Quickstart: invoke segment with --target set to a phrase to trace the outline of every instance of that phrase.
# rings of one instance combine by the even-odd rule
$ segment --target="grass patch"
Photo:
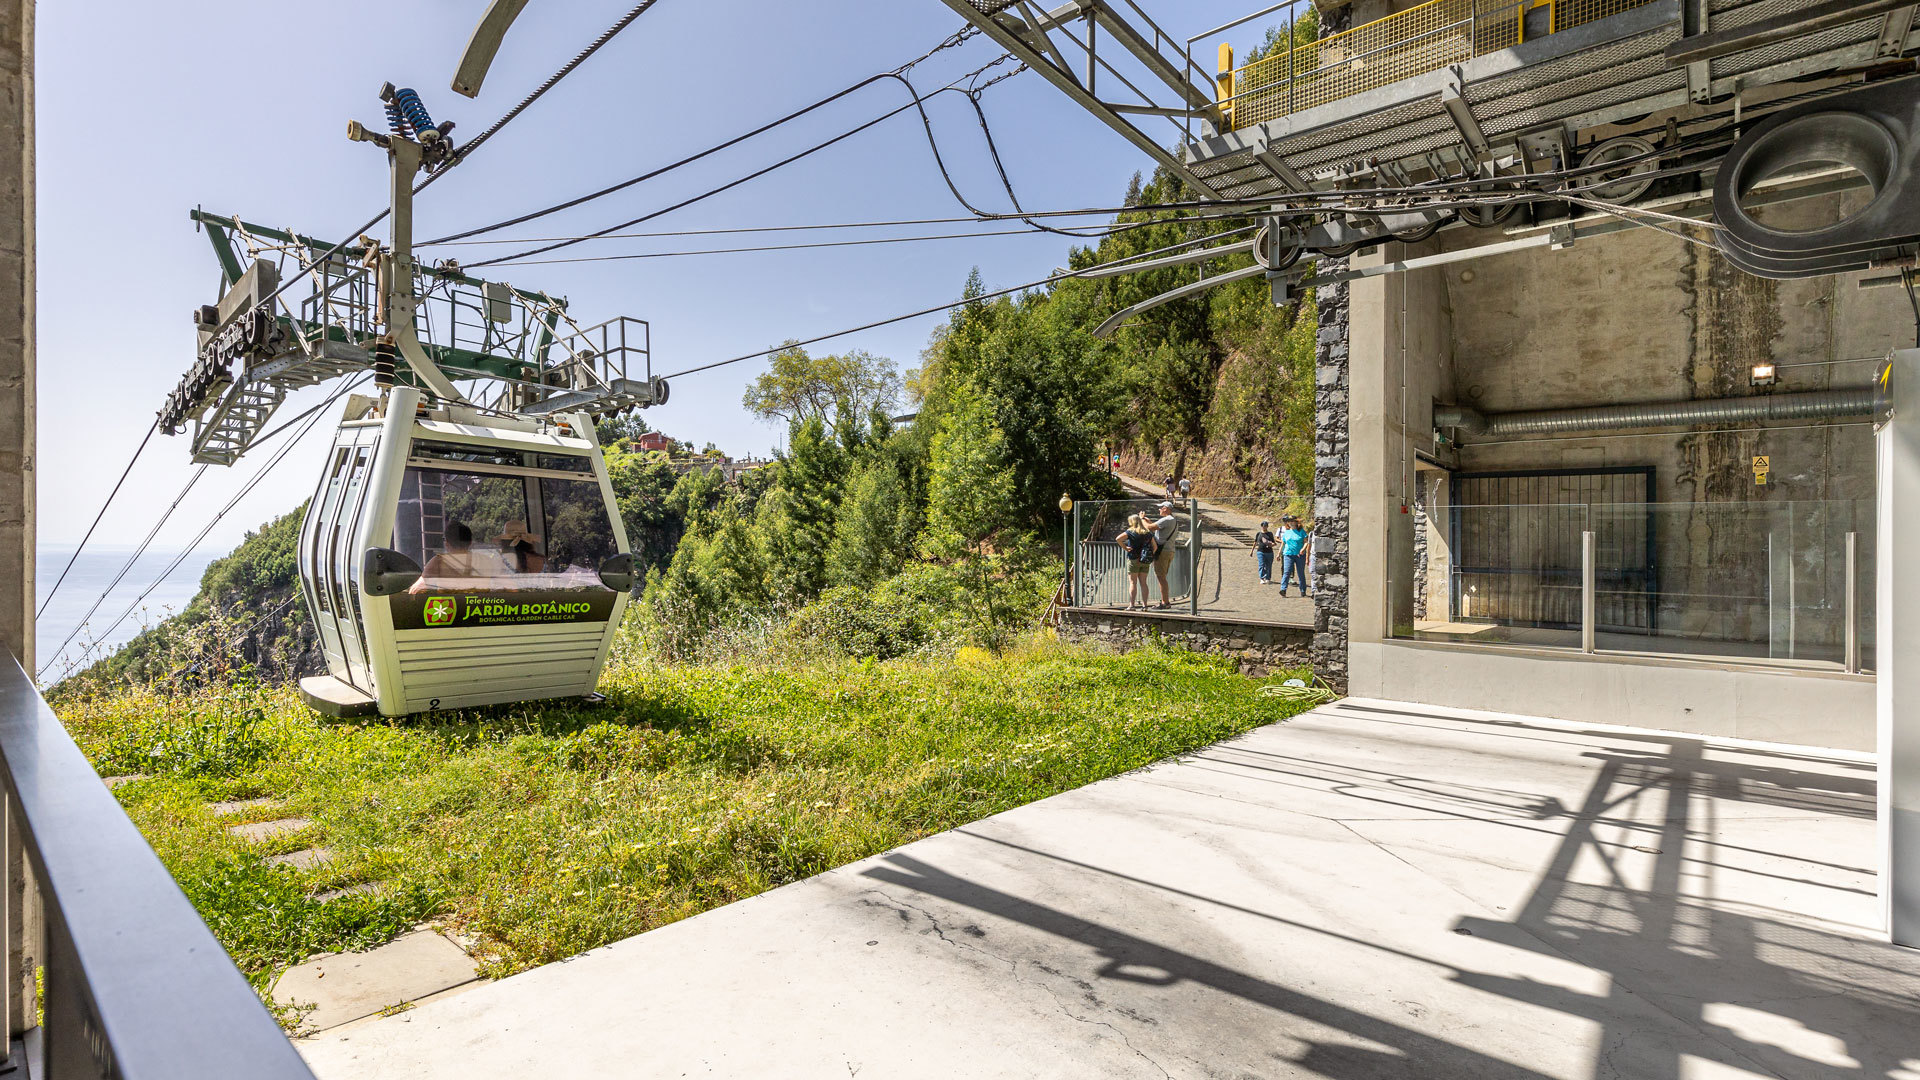
[[[604,678],[605,707],[544,703],[371,722],[330,721],[309,713],[289,689],[236,686],[172,698],[138,690],[61,705],[63,718],[102,775],[146,773],[116,793],[235,960],[259,986],[316,952],[367,948],[432,917],[478,939],[492,977],[543,964],[898,846],[920,837],[1211,743],[1298,712],[1303,706],[1258,694],[1265,681],[1240,677],[1221,659],[1149,649],[1118,657],[1049,643],[999,657],[967,649],[958,658],[823,662],[805,667],[624,665]],[[224,831],[232,822],[290,814],[315,822],[292,846],[323,842],[337,854],[333,863],[305,872],[265,862],[277,847],[248,845]],[[279,805],[243,818],[214,819],[206,802],[265,796]],[[313,892],[374,881],[383,887],[319,904]]]

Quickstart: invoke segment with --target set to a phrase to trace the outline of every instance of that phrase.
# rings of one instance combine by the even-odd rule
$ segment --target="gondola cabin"
[[[301,681],[309,705],[331,715],[394,714],[592,694],[633,583],[628,543],[589,417],[506,418],[456,404],[424,411],[418,390],[397,386],[384,405],[357,396],[349,406],[304,519],[298,558],[303,590],[329,671]]]

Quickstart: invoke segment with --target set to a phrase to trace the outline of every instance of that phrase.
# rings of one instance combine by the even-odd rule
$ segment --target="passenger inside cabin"
[[[472,577],[477,574],[471,549],[472,530],[465,524],[458,521],[449,524],[445,532],[446,550],[430,558],[422,572],[422,578],[447,578]]]
[[[530,533],[524,520],[515,520],[507,523],[502,532],[496,539],[509,573],[524,574],[540,573],[545,570],[546,560],[540,549],[538,539]]]

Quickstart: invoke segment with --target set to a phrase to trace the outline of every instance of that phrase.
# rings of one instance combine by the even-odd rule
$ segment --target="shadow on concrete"
[[[1696,738],[1607,734],[1608,739],[1643,741],[1647,752],[1598,752],[1600,772],[1531,897],[1510,923],[1462,917],[1459,927],[1517,948],[1564,956],[1609,975],[1609,997],[1633,993],[1703,1033],[1691,1054],[1712,1059],[1719,1045],[1786,1077],[1910,1077],[1920,1061],[1920,952],[1730,908],[1686,893],[1682,878],[1716,861],[1688,858],[1687,847],[1714,835],[1719,803],[1731,802],[1847,816],[1872,816],[1873,785],[1871,779],[1704,758],[1706,744]],[[1667,794],[1657,836],[1634,849],[1656,855],[1648,886],[1634,888],[1594,830],[1629,792],[1658,790]],[[1462,972],[1461,981],[1523,1000],[1542,1002],[1542,988]],[[1602,1022],[1610,1013],[1605,1000],[1570,996],[1555,1007]],[[1598,885],[1573,879],[1574,865],[1583,857],[1599,860],[1611,881]],[[1686,1063],[1676,1054],[1661,1071],[1641,1073],[1650,1080],[1682,1077]],[[1834,886],[1803,879],[1787,879],[1828,889]]]
[[[1590,740],[1597,773],[1578,807],[1548,796],[1314,761],[1225,744],[1185,760],[1190,768],[1227,754],[1237,775],[1355,799],[1358,820],[1384,801],[1428,814],[1552,834],[1559,838],[1525,903],[1509,921],[1462,914],[1454,929],[1518,950],[1569,961],[1606,976],[1598,993],[1475,971],[969,831],[968,835],[1186,898],[1230,908],[1336,939],[1357,949],[1379,950],[1443,968],[1462,985],[1587,1020],[1600,1029],[1592,1076],[1618,1075],[1612,1052],[1633,1044],[1634,1080],[1682,1080],[1703,1061],[1790,1078],[1848,1077],[1914,1080],[1920,1067],[1920,952],[1826,928],[1797,911],[1773,919],[1764,905],[1713,895],[1712,876],[1719,869],[1795,888],[1860,893],[1843,884],[1725,861],[1740,854],[1861,874],[1859,868],[1724,842],[1718,820],[1729,811],[1866,818],[1874,814],[1874,778],[1857,762],[1755,748],[1719,750],[1696,738],[1602,731],[1546,732],[1500,721],[1465,721],[1483,732],[1529,739]],[[1340,1080],[1379,1077],[1531,1078],[1546,1075],[1372,1014],[1353,1004],[1330,1001],[1020,896],[1014,896],[896,852],[864,876],[1025,925],[1091,950],[1102,963],[1086,977],[1161,988],[1193,983],[1390,1049],[1378,1050],[1308,1038],[1308,1053],[1288,1059],[1293,1066]],[[1675,1019],[1684,1038],[1648,1040],[1629,1018],[1646,1016],[1646,1004]],[[1420,727],[1420,712],[1343,705]],[[1795,760],[1828,769],[1795,768]]]
[[[1333,1078],[1404,1076],[1408,1060],[1419,1062],[1435,1076],[1478,1077],[1487,1080],[1546,1080],[1543,1074],[1280,985],[1114,928],[956,876],[912,857],[897,853],[884,857],[889,866],[868,869],[865,876],[1030,927],[1086,947],[1106,962],[1089,976],[1165,988],[1185,982],[1197,984],[1393,1048],[1399,1053],[1378,1052],[1341,1043],[1307,1040],[1311,1049],[1290,1059],[1293,1064]]]

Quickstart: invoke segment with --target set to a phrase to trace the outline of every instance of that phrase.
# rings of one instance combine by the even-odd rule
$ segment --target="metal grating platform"
[[[1466,136],[1443,104],[1443,95],[1457,93],[1496,152],[1524,133],[1557,125],[1575,131],[1697,102],[1727,100],[1738,89],[1744,92],[1806,76],[1861,70],[1887,57],[1881,38],[1888,16],[1877,12],[1847,24],[1727,55],[1693,66],[1670,66],[1663,53],[1683,36],[1681,0],[1654,0],[1626,8],[1616,0],[1603,14],[1539,37],[1442,65],[1248,124],[1245,89],[1235,95],[1235,130],[1195,140],[1188,148],[1188,167],[1230,199],[1262,198],[1291,190],[1286,173],[1270,167],[1275,161],[1315,188],[1333,187],[1341,178],[1370,173],[1381,163],[1414,179],[1456,169],[1467,155]],[[1715,31],[1756,23],[1804,9],[1806,0],[1713,1],[1708,22]],[[1893,52],[1910,54],[1918,38],[1910,31],[1894,42]],[[1435,53],[1424,48],[1399,54],[1423,63]],[[1459,37],[1457,52],[1466,53],[1473,40]],[[1561,11],[1575,11],[1571,0],[1560,0]]]

